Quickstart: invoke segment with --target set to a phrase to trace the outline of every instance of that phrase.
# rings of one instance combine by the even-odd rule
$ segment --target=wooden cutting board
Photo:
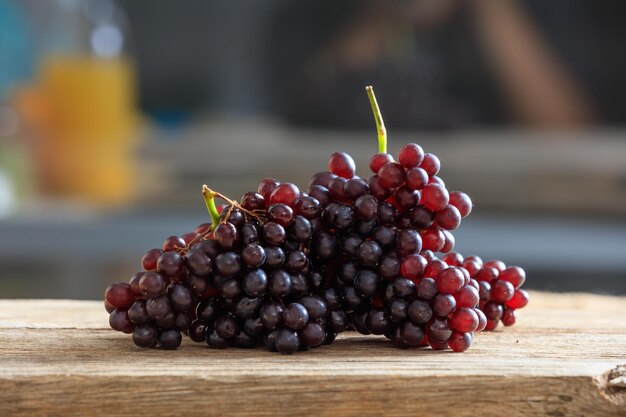
[[[477,335],[469,352],[461,353],[422,350],[396,350],[382,337],[344,334],[332,345],[289,356],[258,350],[212,350],[186,339],[178,351],[147,350],[134,347],[129,336],[108,329],[107,316],[101,302],[61,300],[0,300],[0,416],[137,416],[142,415],[219,416],[234,415],[257,416],[318,416],[416,416],[424,414],[442,416],[626,416],[626,298],[580,294],[550,294],[533,292],[528,307],[520,312],[517,326]]]

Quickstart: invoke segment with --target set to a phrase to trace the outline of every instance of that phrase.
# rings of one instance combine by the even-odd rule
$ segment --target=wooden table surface
[[[274,416],[278,415],[391,416],[430,414],[440,416],[626,416],[626,298],[578,294],[551,294],[534,292],[529,307],[521,311],[516,327],[477,335],[470,350],[462,354],[429,350],[396,350],[382,337],[344,334],[332,345],[289,356],[258,350],[212,350],[186,339],[178,351],[145,350],[134,347],[129,336],[108,329],[107,315],[100,302],[57,300],[0,300],[0,416],[135,416],[139,415],[224,416],[229,415]]]

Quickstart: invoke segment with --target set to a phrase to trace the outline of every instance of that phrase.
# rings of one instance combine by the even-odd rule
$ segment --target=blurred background
[[[363,86],[374,84],[388,130],[393,154],[406,142],[416,142],[442,159],[441,175],[449,189],[466,191],[476,207],[455,234],[459,251],[526,267],[528,288],[626,294],[626,24],[626,3],[620,0],[582,1],[560,0],[409,0],[384,2],[348,0],[190,1],[144,0],[0,0],[0,298],[100,298],[107,284],[131,277],[146,249],[160,246],[166,236],[185,233],[209,218],[199,193],[202,183],[235,198],[256,187],[261,178],[270,176],[306,187],[310,175],[325,168],[329,154],[338,149],[350,152],[357,162],[357,174],[367,176],[369,156],[377,150],[375,127]]]

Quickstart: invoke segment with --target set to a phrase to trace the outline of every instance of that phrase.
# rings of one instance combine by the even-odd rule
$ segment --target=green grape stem
[[[376,125],[378,137],[378,143],[379,153],[387,153],[387,134],[383,119],[375,95],[374,90],[372,86],[366,86],[366,90],[372,109]]]

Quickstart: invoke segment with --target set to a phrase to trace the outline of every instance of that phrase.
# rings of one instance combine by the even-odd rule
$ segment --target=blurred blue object
[[[18,2],[10,0],[0,0],[0,102],[7,100],[11,87],[17,83],[24,81],[32,77],[34,72],[35,64],[34,52],[32,43],[32,39],[28,31],[28,26],[26,18]]]

